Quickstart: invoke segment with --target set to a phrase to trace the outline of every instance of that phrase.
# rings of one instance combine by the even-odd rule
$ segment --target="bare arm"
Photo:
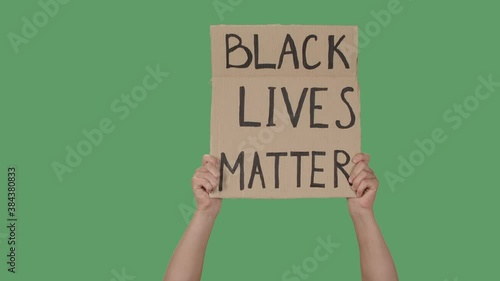
[[[373,171],[369,166],[370,157],[365,154],[357,154],[352,161],[356,164],[352,171],[350,180],[353,190],[357,193],[357,198],[348,198],[349,211],[353,222],[357,237],[360,255],[361,272],[363,281],[398,281],[398,277],[395,264],[378,225],[373,210],[373,206],[378,188],[379,183]]]
[[[197,203],[197,207],[194,215],[172,256],[163,281],[199,281],[201,278],[205,253],[208,242],[213,226],[221,205],[221,199],[210,198],[207,194],[218,186],[219,178],[219,163],[217,159],[208,155],[204,155],[202,162],[202,167],[196,170],[192,180],[192,187]]]

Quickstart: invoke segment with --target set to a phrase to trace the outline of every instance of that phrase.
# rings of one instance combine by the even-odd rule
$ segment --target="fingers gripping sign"
[[[368,154],[360,153],[354,156],[352,161],[355,165],[353,168],[349,178],[349,182],[351,185],[352,190],[356,193],[357,198],[348,198],[349,208],[352,210],[372,210],[376,194],[379,184],[378,180],[373,170],[369,166],[370,161],[370,157]]]
[[[219,180],[220,176],[219,171],[220,164],[218,159],[210,155],[204,155],[202,158],[202,166],[196,169],[191,182],[192,187],[195,197],[197,205],[197,210],[210,212],[216,215],[220,209],[221,199],[216,199],[210,198],[209,193],[213,192],[217,188],[219,184]]]

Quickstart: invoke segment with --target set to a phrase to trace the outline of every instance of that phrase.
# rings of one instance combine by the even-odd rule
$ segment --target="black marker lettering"
[[[258,174],[260,177],[261,183],[263,188],[266,188],[263,174],[262,173],[262,169],[258,152],[254,152],[254,159],[251,174],[249,181],[248,188],[250,189],[252,188],[255,175]]]
[[[308,88],[304,88],[301,95],[296,111],[294,113],[291,105],[288,93],[285,87],[281,88],[283,96],[291,122],[292,122],[293,127],[296,127],[298,123],[303,104],[307,94]]]
[[[351,160],[349,155],[346,151],[342,150],[335,150],[334,153],[334,188],[338,188],[338,170],[340,170],[343,174],[345,177],[347,181],[349,177],[349,175],[344,168],[350,161]],[[339,162],[338,155],[338,154],[343,153],[346,159],[345,162],[341,163]]]
[[[276,69],[276,64],[266,63],[260,64],[259,61],[259,42],[258,35],[256,34],[254,34],[254,48],[255,64],[255,68],[258,69]]]
[[[333,69],[334,63],[334,55],[336,52],[341,59],[344,64],[345,68],[348,69],[350,68],[349,64],[344,54],[338,48],[341,42],[342,42],[346,35],[342,35],[339,40],[335,43],[334,39],[334,35],[330,35],[328,38],[329,44],[329,48],[328,59],[329,57],[328,69]]]
[[[239,93],[239,123],[240,127],[260,127],[261,123],[259,122],[245,121],[245,116],[244,118],[245,112],[245,87],[241,85]]]
[[[314,38],[315,41],[317,41],[317,36],[315,35],[308,35],[305,39],[303,43],[302,51],[302,55],[303,65],[305,68],[306,69],[311,70],[316,68],[320,66],[321,62],[318,62],[312,66],[308,64],[306,56],[307,56],[307,52],[306,52],[308,41],[312,38]]]
[[[299,64],[297,52],[294,41],[290,34],[287,34],[284,43],[280,57],[278,65],[278,69],[280,69],[282,65],[283,61],[285,55],[291,54],[293,56],[293,60],[294,68],[297,69],[299,68]],[[290,45],[290,49],[291,50],[287,51],[287,46]]]
[[[312,151],[312,157],[311,176],[311,180],[310,187],[313,188],[325,188],[325,184],[323,183],[315,183],[314,178],[315,171],[316,172],[322,172],[325,170],[322,168],[316,168],[316,164],[315,162],[316,158],[314,157],[319,156],[324,156],[327,154],[323,151]]]
[[[344,126],[341,124],[340,120],[337,120],[336,122],[336,126],[341,129],[347,129],[352,127],[355,123],[356,118],[354,113],[353,109],[347,100],[345,96],[347,92],[352,92],[355,90],[351,87],[346,87],[342,90],[341,94],[341,98],[348,108],[350,113],[350,121],[348,125]]]
[[[327,88],[317,88],[313,87],[312,89],[311,87],[310,100],[310,128],[328,128],[328,124],[319,123],[315,123],[314,119],[314,111],[317,109],[322,109],[322,105],[316,105],[316,101],[315,99],[316,95],[316,91],[326,91],[329,89]]]
[[[240,190],[244,189],[244,151],[240,152],[235,163],[233,167],[231,167],[228,161],[224,152],[221,153],[220,177],[219,186],[219,191],[222,191],[223,175],[223,170],[226,166],[231,173],[233,175],[240,166]]]
[[[253,57],[251,52],[250,49],[243,45],[242,44],[242,38],[235,34],[226,34],[226,68],[246,68],[251,65],[252,59]],[[246,52],[247,58],[246,62],[240,65],[231,65],[229,61],[230,53],[240,48],[242,49]],[[231,38],[235,38],[238,40],[238,44],[234,46],[230,47],[229,46],[229,39]]]
[[[268,87],[269,91],[269,111],[267,127],[272,127],[277,125],[274,122],[274,101],[275,91],[273,91],[277,88],[273,87]]]
[[[275,157],[275,188],[279,188],[279,162],[280,164],[279,157],[282,156],[286,156],[289,154],[286,152],[269,152],[265,155],[268,156]]]
[[[297,186],[298,188],[301,187],[301,157],[304,156],[309,156],[309,152],[302,151],[300,152],[291,152],[291,156],[293,157],[297,157]]]

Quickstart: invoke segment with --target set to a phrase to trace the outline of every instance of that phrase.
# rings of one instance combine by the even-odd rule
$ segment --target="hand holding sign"
[[[220,163],[218,159],[210,155],[204,155],[202,159],[202,166],[196,170],[192,178],[191,184],[196,201],[196,207],[197,211],[203,212],[215,217],[220,210],[221,203],[221,199],[213,198],[209,198],[209,193],[215,191],[219,184],[219,169]]]
[[[373,170],[369,167],[370,157],[368,154],[360,153],[354,156],[352,161],[356,164],[350,174],[349,181],[352,185],[352,190],[355,191],[358,198],[348,198],[348,207],[351,215],[358,214],[361,212],[372,212],[377,190],[378,190],[379,184],[378,180]]]

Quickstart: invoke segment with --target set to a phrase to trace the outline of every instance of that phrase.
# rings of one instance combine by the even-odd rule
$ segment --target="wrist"
[[[375,219],[375,215],[374,214],[373,209],[366,209],[360,208],[356,208],[354,209],[349,209],[349,212],[351,217],[353,221],[362,221],[373,220]]]
[[[196,208],[194,215],[193,214],[193,219],[196,218],[198,218],[204,221],[215,221],[216,218],[218,214],[218,212],[215,212],[211,210],[197,209]]]

